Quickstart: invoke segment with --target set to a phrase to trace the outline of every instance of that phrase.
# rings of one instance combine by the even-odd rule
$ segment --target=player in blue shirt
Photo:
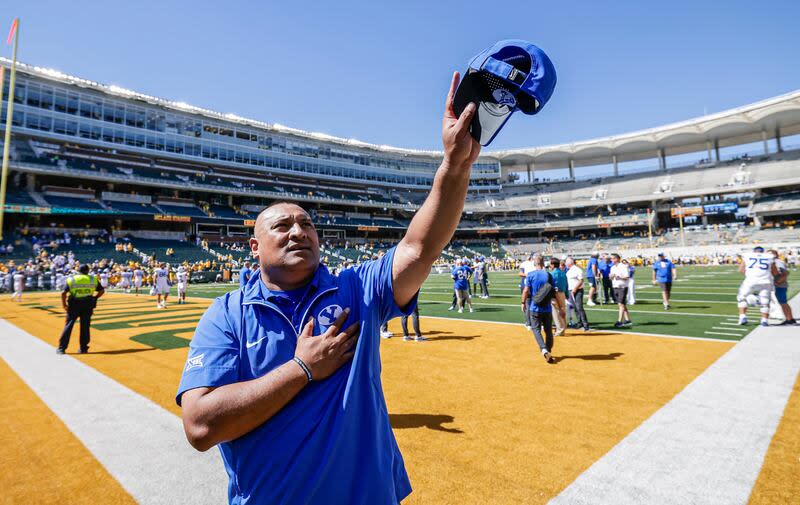
[[[471,136],[468,129],[476,109],[473,103],[457,118],[452,108],[459,75],[454,74],[443,122],[444,160],[437,171],[427,200],[416,213],[400,243],[379,260],[371,261],[333,276],[320,263],[318,234],[309,214],[293,203],[275,203],[258,215],[249,247],[261,266],[245,287],[216,299],[200,320],[192,341],[176,399],[181,406],[186,438],[201,452],[218,444],[229,479],[228,495],[231,504],[397,504],[412,491],[391,427],[382,388],[378,329],[385,320],[413,312],[418,291],[460,221],[472,165],[479,155],[480,146]]]
[[[653,265],[653,272],[652,281],[654,285],[659,284],[662,290],[662,298],[664,310],[670,310],[670,305],[671,287],[673,282],[677,279],[677,272],[673,263],[665,257],[664,253],[660,252],[657,259]]]
[[[594,306],[598,304],[597,295],[597,279],[601,277],[601,274],[598,268],[598,253],[592,253],[587,264],[585,277],[590,286],[587,305]]]
[[[548,363],[556,363],[551,354],[553,343],[553,327],[552,306],[551,302],[554,296],[556,288],[551,274],[544,270],[544,260],[542,256],[536,254],[533,259],[533,270],[527,274],[521,300],[524,311],[526,304],[531,317],[531,327],[542,355]],[[535,298],[536,294],[545,284],[549,284],[551,289],[549,293],[540,303],[536,303]],[[546,341],[542,336],[542,330],[546,336]]]
[[[467,264],[466,259],[462,259],[459,266],[453,269],[451,276],[454,281],[454,291],[456,295],[459,313],[463,313],[465,303],[469,308],[470,313],[474,312],[469,291],[469,281],[473,271]]]
[[[613,265],[607,254],[603,253],[602,257],[598,262],[597,267],[601,277],[597,281],[601,283],[603,290],[603,304],[616,303],[615,296],[612,287],[610,276],[610,272]]]
[[[239,273],[239,279],[240,287],[243,288],[248,282],[253,274],[253,270],[252,270],[250,261],[246,261],[241,269]]]

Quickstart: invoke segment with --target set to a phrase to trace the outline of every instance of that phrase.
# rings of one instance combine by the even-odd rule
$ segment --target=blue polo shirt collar
[[[260,272],[256,272],[242,289],[242,304],[249,304],[256,303],[274,305],[268,300],[274,296],[270,294],[265,297],[265,293],[271,293],[261,281]],[[318,292],[336,288],[333,278],[325,265],[320,263],[310,283],[310,289],[305,298]]]

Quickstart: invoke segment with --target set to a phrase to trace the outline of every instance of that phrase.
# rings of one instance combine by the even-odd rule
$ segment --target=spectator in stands
[[[792,310],[788,303],[787,293],[788,289],[788,277],[790,273],[785,262],[780,257],[777,251],[773,249],[769,251],[775,258],[775,265],[777,270],[777,274],[774,278],[774,289],[775,297],[779,303],[785,319],[780,325],[796,325],[797,323],[793,315]]]
[[[597,295],[597,285],[598,279],[602,279],[598,266],[598,253],[592,253],[587,264],[585,277],[590,287],[587,305],[593,306],[598,304]]]
[[[470,104],[458,118],[452,108],[459,76],[454,75],[443,121],[444,156],[426,200],[412,220],[402,241],[379,260],[368,262],[334,277],[320,264],[319,239],[311,217],[296,204],[275,203],[258,215],[250,245],[261,266],[258,281],[215,300],[197,326],[176,398],[182,409],[184,428],[190,443],[200,451],[222,443],[223,461],[231,480],[230,499],[246,496],[255,503],[328,503],[334,495],[341,503],[399,503],[412,491],[390,424],[381,387],[375,380],[380,372],[377,329],[384,321],[413,311],[419,289],[456,228],[461,216],[472,166],[481,149],[468,131],[477,106]],[[360,477],[342,480],[343,475]]]
[[[609,274],[609,278],[615,291],[614,296],[618,305],[618,320],[614,326],[618,328],[631,324],[630,317],[627,306],[627,299],[630,276],[629,266],[621,261],[620,256],[616,253],[611,256],[613,266],[611,268]]]
[[[556,331],[555,336],[564,336],[566,327],[566,294],[568,290],[568,284],[566,274],[560,267],[560,260],[557,258],[551,258],[550,263],[550,273],[553,279],[553,283],[555,288],[555,292],[552,299],[553,317],[556,327]]]

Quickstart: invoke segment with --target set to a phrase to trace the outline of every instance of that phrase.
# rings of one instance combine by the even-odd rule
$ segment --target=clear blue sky
[[[557,67],[559,82],[550,102],[539,116],[516,115],[490,148],[538,146],[627,132],[727,109],[800,88],[800,1],[688,1],[652,2],[635,1],[601,2],[384,1],[337,2],[151,1],[125,2],[26,0],[3,10],[4,33],[15,14],[23,20],[19,60],[102,82],[242,116],[374,143],[419,148],[440,148],[440,114],[452,70],[463,71],[471,56],[501,38],[527,39],[546,50]]]

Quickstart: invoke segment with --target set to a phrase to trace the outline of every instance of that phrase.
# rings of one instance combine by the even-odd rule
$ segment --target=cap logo
[[[516,100],[513,94],[506,90],[501,88],[500,88],[493,91],[492,94],[494,98],[499,105],[506,105],[512,108],[516,106]]]

